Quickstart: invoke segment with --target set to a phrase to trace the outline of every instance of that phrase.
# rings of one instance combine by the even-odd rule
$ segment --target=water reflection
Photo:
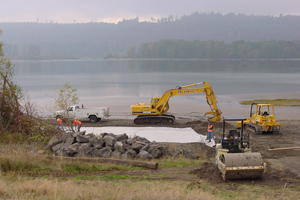
[[[229,61],[177,60],[72,60],[68,61],[23,61],[13,62],[15,69],[15,80],[31,98],[39,103],[47,101],[56,95],[57,90],[63,87],[65,82],[71,82],[72,87],[77,89],[79,98],[88,100],[97,99],[118,99],[126,98],[135,100],[139,98],[145,98],[149,99],[154,96],[160,96],[167,90],[175,87],[203,81],[209,82],[217,95],[243,94],[250,93],[272,93],[299,92],[300,78],[300,61]]]

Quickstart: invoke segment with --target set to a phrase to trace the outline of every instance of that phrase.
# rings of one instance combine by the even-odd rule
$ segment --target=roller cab
[[[258,179],[262,177],[265,170],[265,165],[262,158],[261,154],[259,152],[255,152],[255,153],[251,151],[249,139],[248,135],[244,135],[243,130],[243,126],[241,126],[241,129],[236,129],[226,130],[225,126],[227,121],[241,121],[242,125],[246,119],[241,116],[223,116],[223,130],[222,137],[219,142],[216,146],[216,153],[215,162],[217,167],[221,172],[224,180],[245,179]]]

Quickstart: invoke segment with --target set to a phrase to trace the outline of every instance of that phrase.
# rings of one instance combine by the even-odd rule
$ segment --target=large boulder
[[[112,150],[110,147],[104,147],[104,148],[99,150],[99,152],[98,152],[100,157],[105,157],[106,158],[111,156]]]
[[[146,151],[142,151],[138,154],[138,158],[139,157],[144,160],[149,160],[153,158],[153,156]]]
[[[47,150],[52,149],[54,151],[52,148],[54,146],[61,143],[62,141],[60,136],[56,135],[54,136],[50,139],[48,143],[44,149]]]
[[[60,150],[64,143],[59,143],[57,144],[53,146],[52,145],[52,150],[55,152],[59,150]]]
[[[132,144],[132,149],[136,151],[136,152],[140,152],[138,151],[146,145],[136,142]]]
[[[81,143],[88,143],[89,141],[89,137],[84,135],[77,135],[76,138],[76,142]]]
[[[89,143],[93,146],[91,147],[99,148],[100,149],[104,143],[104,140],[102,138],[100,139],[95,136],[94,136],[90,138],[89,141]]]
[[[106,135],[103,137],[104,143],[105,141],[105,146],[107,147],[110,146],[108,147],[113,147],[116,141],[116,138],[114,136],[110,135]]]
[[[122,159],[133,159],[137,157],[137,153],[133,150],[131,149],[127,151],[123,154],[121,156]]]
[[[78,153],[79,148],[81,144],[79,143],[75,143],[71,145],[70,145],[67,150],[68,153],[72,156]]]
[[[158,158],[162,157],[163,153],[162,155],[162,151],[156,146],[154,145],[150,147],[148,151],[150,155],[154,157],[152,158]]]
[[[128,139],[128,135],[125,133],[123,134],[116,135],[116,140],[119,141],[124,141]]]
[[[120,152],[121,154],[125,152],[125,150],[123,146],[123,143],[121,141],[117,141],[116,143],[115,141],[114,148],[114,149]]]
[[[90,143],[83,143],[83,145],[82,143],[78,149],[78,153],[77,155],[79,156],[90,155],[91,152],[93,148],[92,147]]]

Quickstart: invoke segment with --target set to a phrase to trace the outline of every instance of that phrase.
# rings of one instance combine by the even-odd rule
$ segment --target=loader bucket
[[[223,161],[221,165],[220,166],[220,171],[222,172],[222,176],[224,180],[241,179],[258,179],[262,177],[264,170],[264,165],[261,154],[259,153],[229,153],[221,155],[223,156]]]

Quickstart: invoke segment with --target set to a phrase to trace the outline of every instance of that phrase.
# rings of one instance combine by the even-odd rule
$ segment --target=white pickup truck
[[[67,119],[68,118],[73,119],[84,120],[88,120],[93,123],[100,121],[102,118],[106,118],[109,117],[109,108],[107,107],[96,107],[84,108],[83,106],[81,107],[77,105],[69,106],[67,110],[61,110],[55,111],[55,118]]]

